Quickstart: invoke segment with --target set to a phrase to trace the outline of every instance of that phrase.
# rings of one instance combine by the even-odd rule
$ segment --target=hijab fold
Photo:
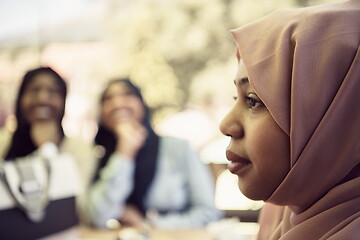
[[[237,44],[239,55],[246,65],[250,83],[282,130],[289,135],[291,151],[290,162],[291,170],[266,203],[288,207],[277,211],[285,211],[282,220],[278,221],[281,239],[326,239],[331,236],[338,240],[350,232],[359,234],[360,190],[360,109],[358,105],[360,101],[360,0],[349,1],[326,4],[313,7],[279,10],[257,21],[232,31]],[[267,236],[261,239],[279,239]]]

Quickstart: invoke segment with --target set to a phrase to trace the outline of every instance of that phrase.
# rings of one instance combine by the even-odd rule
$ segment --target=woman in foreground
[[[234,106],[222,122],[220,126],[222,133],[232,138],[225,154],[230,161],[229,170],[238,176],[239,189],[249,198],[266,202],[260,217],[260,231],[257,239],[359,239],[360,232],[360,109],[357,105],[360,101],[360,2],[355,0],[304,8],[277,11],[262,19],[232,31],[238,50],[239,69],[234,82],[237,89],[237,96]]]

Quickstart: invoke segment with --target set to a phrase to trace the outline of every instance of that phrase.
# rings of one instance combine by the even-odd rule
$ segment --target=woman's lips
[[[49,106],[44,106],[40,105],[32,108],[32,112],[31,112],[36,119],[42,120],[51,119],[53,116],[53,109]]]
[[[227,167],[230,172],[238,175],[240,172],[241,171],[250,165],[251,165],[251,161],[248,160],[243,158],[229,150],[226,151],[226,156],[227,158],[230,162]]]
[[[120,108],[113,110],[111,113],[112,118],[116,121],[114,122],[121,122],[123,120],[130,119],[132,116],[132,111],[128,108]]]

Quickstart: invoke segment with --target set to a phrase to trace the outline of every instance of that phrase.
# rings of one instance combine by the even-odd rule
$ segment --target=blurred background
[[[51,67],[66,79],[69,89],[64,126],[65,133],[70,136],[80,136],[92,142],[96,129],[97,113],[99,94],[108,80],[128,75],[142,88],[145,99],[153,111],[154,126],[159,133],[180,137],[188,140],[198,150],[204,162],[222,166],[226,163],[225,148],[229,140],[222,137],[218,129],[219,122],[231,106],[235,92],[232,81],[236,71],[235,45],[229,30],[245,24],[279,8],[307,6],[328,2],[335,0],[131,0],[0,0],[0,127],[14,128],[13,107],[20,81],[25,72],[40,65]],[[217,178],[216,203],[219,208],[228,210],[243,209],[257,209],[261,207],[261,203],[251,201],[242,196],[237,187],[237,178],[214,167],[214,173]]]

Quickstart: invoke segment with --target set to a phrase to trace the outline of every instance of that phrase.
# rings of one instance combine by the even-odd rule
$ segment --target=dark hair
[[[37,75],[46,73],[52,75],[56,81],[59,87],[61,96],[63,97],[64,105],[65,106],[65,101],[67,93],[67,89],[66,84],[62,77],[59,74],[49,67],[41,67],[29,71],[25,74],[21,83],[16,101],[15,110],[15,114],[17,121],[17,128],[14,133],[10,146],[9,150],[5,158],[6,160],[10,160],[19,157],[25,156],[37,149],[30,136],[30,126],[29,124],[23,115],[21,108],[21,101],[25,91],[27,87],[33,80]],[[61,117],[59,123],[59,128],[63,138],[64,134],[63,129],[61,125],[61,119],[63,118],[65,111],[65,107],[61,114]]]
[[[140,88],[133,84],[129,78],[122,78],[110,81],[101,96],[101,103],[103,102],[105,93],[112,84],[121,83],[125,83],[138,98],[142,101],[145,112],[143,123],[147,130],[148,136],[143,147],[141,148],[136,157],[135,162],[134,189],[127,201],[129,203],[131,203],[138,207],[140,211],[144,214],[146,210],[143,201],[149,187],[155,175],[158,151],[159,138],[152,128],[150,121],[150,110],[144,101],[142,97]],[[104,147],[105,151],[104,155],[100,160],[95,176],[94,181],[96,181],[99,177],[99,172],[107,163],[111,154],[115,151],[115,147],[117,143],[117,139],[114,134],[114,133],[108,130],[100,121],[98,131],[95,138],[95,143]]]

